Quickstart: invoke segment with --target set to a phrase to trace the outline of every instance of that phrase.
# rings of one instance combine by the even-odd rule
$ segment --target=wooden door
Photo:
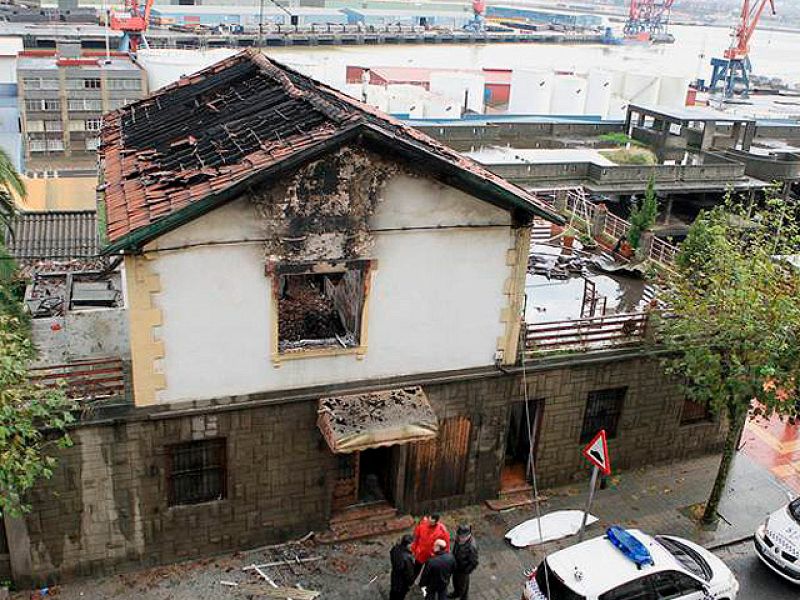
[[[360,456],[358,452],[347,454],[341,454],[337,455],[338,464],[337,475],[333,490],[332,509],[334,512],[339,511],[358,502],[359,461]]]
[[[412,504],[464,494],[469,453],[471,422],[467,417],[455,417],[441,422],[437,439],[415,443],[409,447],[406,469],[406,488],[405,501]]]

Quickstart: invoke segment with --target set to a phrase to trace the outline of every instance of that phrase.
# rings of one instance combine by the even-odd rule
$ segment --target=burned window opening
[[[356,268],[326,273],[302,273],[282,274],[277,276],[278,326],[278,349],[282,354],[310,349],[335,348],[354,348],[360,345],[361,318],[365,300],[364,271]]]

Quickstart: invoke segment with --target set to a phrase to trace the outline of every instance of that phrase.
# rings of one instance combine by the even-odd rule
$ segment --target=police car
[[[686,540],[670,536],[650,536],[638,530],[610,527],[605,535],[572,546],[547,556],[537,568],[528,574],[523,593],[524,600],[735,600],[740,586],[730,569],[718,558],[700,546]]]
[[[757,553],[760,559],[771,569],[786,579],[800,585],[800,497],[786,506],[771,514],[764,523],[757,529],[754,540]]]

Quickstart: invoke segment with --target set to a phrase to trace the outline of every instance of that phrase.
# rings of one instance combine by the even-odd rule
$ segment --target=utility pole
[[[263,48],[263,31],[264,9],[264,0],[260,0],[259,21],[259,37],[258,44],[259,48]]]

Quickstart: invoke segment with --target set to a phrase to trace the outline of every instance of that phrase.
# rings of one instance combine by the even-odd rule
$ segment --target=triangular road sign
[[[606,434],[605,430],[602,430],[583,448],[582,453],[585,458],[602,471],[604,475],[609,475],[611,471],[610,457],[608,450]]]

